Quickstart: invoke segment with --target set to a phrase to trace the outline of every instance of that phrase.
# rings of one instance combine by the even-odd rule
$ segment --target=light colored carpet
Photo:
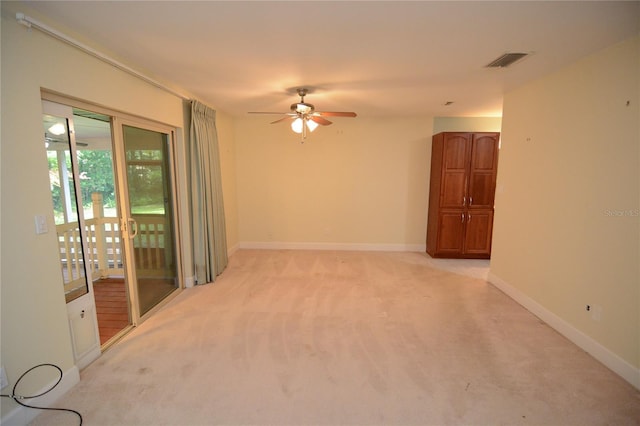
[[[640,422],[640,393],[627,383],[485,281],[434,268],[430,257],[420,253],[240,250],[231,257],[229,267],[215,283],[183,291],[176,299],[102,355],[81,373],[81,382],[55,405],[82,411],[86,425],[167,425],[260,424],[283,425],[458,425],[628,425]],[[45,412],[34,421],[34,425],[74,424],[75,418],[69,413]]]

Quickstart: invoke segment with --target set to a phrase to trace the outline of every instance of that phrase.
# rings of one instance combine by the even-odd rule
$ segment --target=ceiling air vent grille
[[[517,61],[527,56],[527,53],[506,53],[485,66],[491,68],[503,68],[507,67],[511,65]]]

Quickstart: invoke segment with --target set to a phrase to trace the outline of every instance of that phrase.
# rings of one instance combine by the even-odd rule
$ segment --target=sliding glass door
[[[180,286],[179,279],[179,264],[175,245],[176,241],[172,170],[171,140],[174,134],[170,129],[123,122],[118,126],[122,140],[120,158],[123,166],[120,177],[124,186],[123,193],[127,194],[123,204],[125,208],[123,212],[128,239],[128,250],[136,268],[128,268],[134,283],[137,302],[136,307],[137,314],[142,317]]]
[[[93,284],[94,268],[91,239],[90,222],[85,219],[82,181],[83,177],[80,171],[80,147],[88,145],[78,139],[74,124],[74,115],[71,107],[43,101],[44,147],[46,151],[51,192],[53,205],[54,229],[50,230],[45,217],[37,219],[37,233],[55,232],[57,241],[56,253],[51,253],[59,262],[75,362],[81,368],[87,365],[101,354]]]
[[[173,147],[174,128],[123,115],[79,102],[71,101],[67,105],[43,99],[43,121],[56,228],[59,244],[58,256],[60,261],[63,281],[76,357],[81,365],[90,362],[103,349],[116,341],[130,329],[145,319],[163,301],[181,287],[181,272],[176,223]],[[57,101],[57,95],[48,95]]]

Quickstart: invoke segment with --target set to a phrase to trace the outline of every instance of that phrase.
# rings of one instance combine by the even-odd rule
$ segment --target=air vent
[[[506,53],[485,66],[491,68],[504,68],[509,66],[528,55],[527,53]]]

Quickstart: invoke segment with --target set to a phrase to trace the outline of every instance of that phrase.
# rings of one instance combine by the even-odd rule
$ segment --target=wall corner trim
[[[50,407],[74,386],[80,382],[80,375],[78,367],[75,365],[63,373],[63,377],[59,384],[49,392],[42,396],[28,401],[27,403],[30,405],[46,407]],[[0,420],[0,424],[8,426],[19,425],[27,425],[37,417],[43,410],[27,408],[16,404],[16,407],[11,410],[4,416]],[[50,388],[55,382],[48,384],[38,391],[32,394],[38,394],[45,391]],[[75,407],[62,407],[73,409]]]
[[[640,390],[640,369],[635,367],[607,348],[566,321],[544,307],[534,300],[490,271],[488,277],[488,282],[495,286],[558,332],[624,379],[636,388]]]
[[[228,249],[227,252],[228,257],[231,257],[239,248],[239,244],[237,244]]]

